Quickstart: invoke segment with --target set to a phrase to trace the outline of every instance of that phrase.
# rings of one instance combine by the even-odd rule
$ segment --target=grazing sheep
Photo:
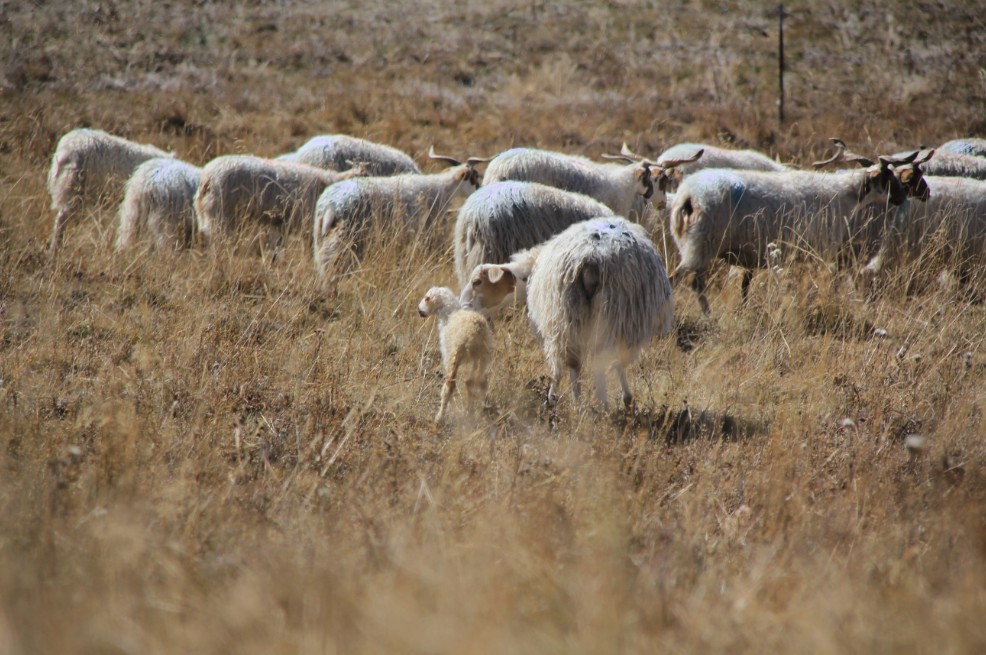
[[[318,198],[313,226],[313,246],[316,271],[323,281],[328,281],[339,257],[350,248],[357,257],[361,254],[363,242],[370,228],[411,227],[427,231],[447,210],[456,197],[469,195],[480,186],[480,176],[475,167],[487,159],[471,158],[464,163],[449,157],[437,155],[432,147],[429,153],[430,157],[450,165],[445,171],[434,174],[407,174],[388,177],[369,177],[350,180],[330,187]]]
[[[943,177],[964,177],[979,180],[986,180],[986,158],[969,154],[949,153],[938,152],[935,157],[924,165],[924,173],[927,175]]]
[[[940,153],[954,153],[974,156],[982,158],[986,156],[986,139],[982,138],[965,138],[948,141],[935,150]]]
[[[59,247],[64,229],[68,222],[75,219],[89,202],[115,203],[119,201],[124,184],[136,167],[150,158],[169,157],[174,155],[150,145],[136,143],[100,130],[83,128],[69,131],[60,138],[53,156],[48,178],[48,187],[51,198],[51,207],[56,214],[49,250],[54,254]]]
[[[684,177],[706,168],[733,169],[763,171],[781,171],[792,170],[791,168],[774,160],[765,154],[754,150],[737,150],[722,148],[705,144],[691,143],[681,143],[666,149],[657,159],[658,165],[689,159],[697,152],[702,152],[701,157],[677,166],[670,174],[669,189],[677,189]],[[668,204],[673,204],[673,200],[669,199]]]
[[[617,216],[595,218],[572,225],[540,246],[515,255],[511,264],[477,266],[476,275],[484,271],[495,283],[509,281],[492,288],[483,283],[466,285],[461,294],[462,305],[477,309],[488,309],[500,303],[518,281],[526,280],[528,313],[543,343],[552,378],[548,397],[549,403],[556,403],[563,370],[567,367],[576,399],[580,394],[578,377],[584,363],[588,363],[593,371],[596,399],[606,403],[605,371],[612,366],[618,374],[626,407],[634,401],[625,375],[625,367],[635,361],[652,337],[666,334],[674,328],[672,292],[663,262],[643,227]]]
[[[617,214],[642,220],[648,201],[655,195],[654,202],[659,206],[664,203],[668,177],[667,169],[685,162],[669,162],[662,168],[647,160],[638,161],[626,155],[607,158],[624,159],[627,164],[597,163],[584,157],[537,149],[515,148],[499,154],[490,161],[483,179],[484,185],[507,180],[534,182],[589,196],[605,204]],[[658,183],[655,190],[655,170]]]
[[[849,170],[830,173],[799,171],[772,172],[706,169],[685,178],[677,194],[671,213],[670,229],[681,256],[681,262],[670,276],[673,282],[688,272],[695,272],[692,287],[698,294],[703,313],[710,313],[705,291],[707,270],[716,257],[746,268],[741,289],[745,301],[754,269],[768,265],[769,251],[768,244],[789,243],[797,250],[807,250],[827,256],[838,255],[857,236],[864,213],[860,210],[871,205],[899,205],[905,201],[905,191],[893,173],[888,159],[881,158],[880,163],[861,170]]]
[[[143,233],[151,235],[155,247],[186,247],[191,245],[196,228],[194,201],[202,169],[179,160],[168,158],[155,158],[142,163],[128,180],[119,213],[119,224],[116,245],[118,251],[131,247]]]
[[[435,422],[442,422],[446,414],[451,396],[455,389],[460,369],[465,366],[470,369],[466,382],[466,400],[471,403],[476,397],[485,398],[487,386],[487,373],[492,351],[492,333],[486,318],[478,312],[462,307],[452,290],[446,287],[432,287],[417,306],[421,317],[437,316],[439,324],[439,336],[445,379],[442,390],[440,407]]]
[[[593,217],[612,215],[612,209],[587,196],[532,182],[503,181],[484,186],[469,197],[458,211],[454,235],[455,263],[459,283],[464,284],[475,267],[483,263],[506,263],[512,254],[539,244],[573,224]]]
[[[318,197],[326,188],[334,183],[363,173],[362,168],[351,169],[342,173],[291,162],[278,161],[245,155],[218,156],[203,168],[199,188],[195,198],[195,208],[200,231],[205,238],[210,239],[227,236],[239,228],[251,225],[272,225],[279,231],[292,231],[309,221]]]
[[[390,146],[342,134],[314,136],[294,152],[283,155],[276,159],[283,161],[292,161],[330,170],[343,171],[349,169],[353,162],[364,163],[368,176],[388,176],[406,173],[422,173],[415,162],[405,153]]]
[[[875,276],[898,267],[906,261],[933,255],[935,261],[954,269],[961,283],[966,284],[975,270],[981,268],[986,257],[986,181],[957,177],[940,177],[924,175],[923,167],[935,151],[925,157],[898,167],[895,172],[911,198],[894,213],[883,235],[879,250],[863,271],[866,275]],[[932,264],[926,261],[922,268],[930,268]]]

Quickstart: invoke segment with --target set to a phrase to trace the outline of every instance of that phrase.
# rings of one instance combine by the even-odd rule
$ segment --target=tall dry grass
[[[789,21],[789,123],[778,128],[773,116],[773,23],[762,4],[420,3],[398,15],[385,3],[230,5],[108,2],[5,6],[0,131],[0,653],[331,652],[981,652],[986,646],[986,486],[983,418],[986,314],[964,291],[895,283],[874,297],[853,290],[845,273],[808,261],[757,274],[746,307],[739,300],[739,281],[723,273],[709,295],[715,316],[705,320],[687,288],[677,293],[678,334],[653,343],[629,374],[640,404],[635,415],[576,407],[565,397],[555,413],[541,407],[547,367],[522,312],[497,320],[488,406],[473,422],[455,405],[449,427],[432,425],[440,387],[437,335],[413,310],[427,287],[453,281],[450,251],[380,234],[362,269],[325,295],[314,278],[306,235],[294,236],[274,261],[234,250],[112,253],[114,208],[98,209],[68,230],[57,264],[49,267],[44,251],[52,223],[43,179],[57,136],[84,123],[169,147],[196,164],[224,152],[283,153],[318,132],[345,131],[396,144],[419,157],[429,147],[484,156],[513,145],[536,144],[596,155],[625,141],[644,153],[687,138],[753,145],[797,163],[818,157],[836,134],[860,150],[888,151],[984,130],[980,6],[806,3]],[[905,438],[922,434],[925,447],[908,451]]]

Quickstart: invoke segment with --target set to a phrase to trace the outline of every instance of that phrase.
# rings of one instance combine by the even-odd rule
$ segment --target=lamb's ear
[[[580,271],[580,275],[581,285],[585,293],[587,300],[591,301],[599,287],[601,279],[600,271],[598,265],[590,262],[585,264]]]

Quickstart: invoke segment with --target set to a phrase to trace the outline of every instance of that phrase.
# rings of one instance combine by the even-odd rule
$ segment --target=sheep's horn
[[[835,145],[837,152],[830,159],[813,162],[812,165],[815,168],[822,168],[837,161],[845,159],[846,145],[842,140],[835,138],[831,138],[830,141]]]
[[[626,142],[623,143],[621,150],[621,155],[627,158],[631,158],[633,160],[642,160],[645,158],[630,150]]]
[[[492,157],[481,158],[475,157],[471,157],[466,160],[466,164],[470,166],[474,166],[478,164],[485,163],[491,161]]]
[[[667,160],[659,164],[651,162],[653,166],[656,165],[666,169],[674,168],[681,165],[694,162],[701,158],[704,153],[704,149],[699,149],[694,155],[688,158],[684,158],[671,160]]]
[[[451,157],[436,154],[433,144],[429,150],[428,156],[433,159],[450,163],[453,166],[457,166],[463,163]]]
[[[628,163],[636,163],[637,159],[632,158],[626,155],[616,155],[602,154],[601,157],[608,160],[617,160],[624,161]]]
[[[926,162],[932,158],[936,151],[935,149],[929,150],[927,155],[920,159],[917,159],[912,162],[913,165],[917,165],[922,164]]]

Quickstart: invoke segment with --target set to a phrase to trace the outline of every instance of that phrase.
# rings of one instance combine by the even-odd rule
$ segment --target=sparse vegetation
[[[315,278],[307,235],[292,235],[276,260],[230,249],[113,253],[115,208],[99,209],[69,228],[54,268],[45,253],[52,222],[44,180],[57,137],[73,127],[92,126],[164,148],[197,165],[221,153],[286,153],[317,133],[345,132],[401,147],[428,168],[427,149],[488,155],[517,144],[597,156],[626,142],[646,157],[685,139],[754,147],[800,165],[824,156],[830,135],[877,153],[986,133],[984,4],[810,2],[789,7],[787,124],[775,123],[775,3],[621,1],[606,3],[437,2],[401,6],[377,0],[333,3],[83,2],[59,1],[0,5],[0,606],[0,653],[320,653],[985,652],[986,648],[986,432],[986,314],[980,293],[929,283],[908,294],[903,283],[868,297],[851,289],[852,274],[793,260],[754,277],[747,306],[739,302],[739,280],[720,273],[712,288],[713,319],[704,318],[686,289],[676,307],[677,335],[654,341],[629,373],[636,413],[541,407],[548,380],[542,352],[519,310],[497,319],[487,409],[473,421],[454,402],[447,427],[435,427],[441,367],[434,322],[418,319],[414,307],[427,287],[453,282],[452,252],[380,232],[362,269],[326,295]],[[670,268],[676,259],[659,225],[652,233]]]

